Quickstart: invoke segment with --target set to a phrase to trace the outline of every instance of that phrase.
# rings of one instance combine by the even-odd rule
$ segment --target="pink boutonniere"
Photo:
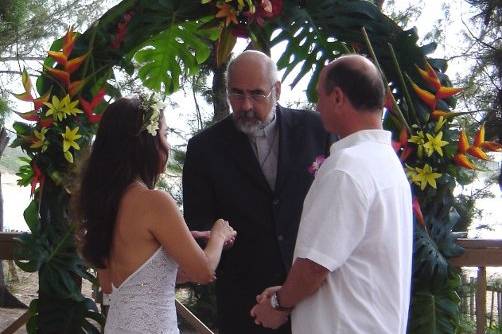
[[[309,173],[313,174],[315,177],[315,175],[325,160],[326,159],[324,155],[320,155],[316,157],[314,162],[308,168]]]

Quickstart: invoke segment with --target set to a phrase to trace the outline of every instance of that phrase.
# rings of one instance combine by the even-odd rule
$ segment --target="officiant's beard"
[[[233,119],[236,126],[240,131],[248,135],[256,135],[258,132],[260,130],[267,126],[275,117],[275,104],[267,115],[265,120],[260,120],[257,116],[256,112],[254,110],[244,111],[239,112],[238,114],[234,112],[233,114]]]

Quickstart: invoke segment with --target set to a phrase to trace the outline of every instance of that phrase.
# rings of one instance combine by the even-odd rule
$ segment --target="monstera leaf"
[[[333,38],[325,31],[318,28],[317,23],[313,19],[308,11],[303,8],[293,6],[285,8],[284,13],[276,24],[282,28],[280,30],[268,30],[269,35],[279,32],[270,42],[271,46],[287,42],[285,50],[277,62],[278,69],[285,69],[283,79],[290,75],[295,67],[301,64],[301,67],[290,85],[293,87],[306,75],[312,71],[310,81],[307,88],[307,93],[309,100],[314,101],[316,98],[315,86],[322,66],[326,61],[332,60],[342,54],[350,52],[344,43]]]
[[[446,283],[438,291],[432,292],[426,289],[421,289],[414,291],[411,302],[408,326],[408,334],[421,334],[425,333],[432,334],[447,334],[454,333],[458,323],[459,305],[460,299],[456,291],[460,284],[460,279],[457,274],[450,272]]]
[[[195,75],[199,70],[199,66],[209,57],[211,50],[210,45],[207,41],[215,41],[218,37],[220,32],[217,28],[203,29],[200,27],[208,21],[203,19],[198,21],[187,22],[182,24],[172,25],[166,30],[148,41],[142,49],[137,52],[134,57],[140,66],[139,75],[145,86],[156,91],[161,91],[163,85],[166,93],[170,94],[180,88],[180,78],[185,75]]]

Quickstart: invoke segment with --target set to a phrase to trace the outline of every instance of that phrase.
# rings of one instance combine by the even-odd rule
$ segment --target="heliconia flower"
[[[49,108],[46,113],[46,117],[47,116],[53,115],[52,116],[55,121],[61,121],[66,118],[65,108],[65,104],[64,99],[60,100],[57,96],[53,95],[52,99],[52,103],[47,102],[43,104],[45,104]]]
[[[449,87],[441,86],[437,91],[435,95],[436,95],[437,98],[442,99],[450,97],[457,94],[462,91],[463,91],[463,88]]]
[[[42,107],[44,103],[49,101],[50,96],[52,89],[51,87],[43,96],[33,100],[35,110],[37,110]]]
[[[479,147],[485,140],[484,141],[485,135],[485,128],[484,123],[483,123],[475,135],[473,145]]]
[[[457,153],[453,158],[454,161],[458,166],[463,167],[469,169],[475,170],[476,168],[472,161],[470,161],[468,157],[465,154],[461,153]]]
[[[472,156],[483,160],[490,160],[488,156],[480,147],[476,146],[473,145],[467,149],[467,153]]]
[[[51,127],[54,123],[54,119],[52,118],[42,118],[38,121],[38,125],[41,127],[47,128]]]
[[[48,67],[44,65],[45,68],[47,72],[57,79],[63,83],[64,83],[65,87],[68,87],[70,84],[70,74],[67,72],[59,69]]]
[[[67,64],[67,60],[68,62],[67,56],[61,51],[48,51],[48,55],[54,59],[58,64],[63,66],[64,68]]]
[[[424,81],[425,81],[436,90],[440,90],[441,84],[436,72],[428,62],[426,62],[426,70],[422,70],[419,66],[415,65],[420,75]]]
[[[463,129],[459,132],[458,149],[458,153],[465,154],[470,145],[469,144],[467,136],[464,130]]]
[[[14,111],[16,114],[25,120],[30,121],[35,121],[35,122],[40,120],[40,116],[35,112],[37,111],[32,111],[23,113]]]
[[[425,90],[421,88],[410,79],[409,79],[411,83],[413,89],[420,99],[428,106],[433,110],[435,109],[437,101],[435,95],[426,90]]]
[[[325,159],[326,159],[324,155],[320,155],[318,156],[317,156],[312,164],[308,168],[308,172],[311,174],[315,175],[320,168],[323,163],[324,163]]]
[[[417,198],[417,197],[414,196],[412,202],[412,204],[413,212],[417,220],[422,226],[426,227],[422,211],[421,210],[420,204]]]
[[[65,70],[71,74],[75,72],[81,65],[85,60],[89,54],[89,52],[77,57],[70,60],[69,60],[65,66]]]
[[[87,81],[87,79],[85,79],[76,81],[70,83],[68,87],[68,91],[69,95],[73,97],[79,93],[85,85]]]
[[[480,144],[481,148],[492,152],[502,152],[502,144],[497,143],[492,141],[484,141],[481,145]]]
[[[128,25],[132,18],[134,14],[135,13],[131,11],[126,13],[122,16],[122,17],[120,22],[118,23],[115,35],[112,40],[111,45],[112,48],[116,49],[120,48],[121,45],[126,36]]]
[[[105,89],[101,88],[98,92],[92,99],[90,103],[82,97],[80,97],[80,103],[90,123],[94,124],[100,121],[102,115],[98,115],[94,113],[94,109],[103,101],[105,94]]]
[[[41,148],[42,153],[43,152],[47,149],[49,143],[46,138],[46,134],[48,130],[47,128],[41,128],[40,132],[39,130],[34,130],[34,133],[35,139],[31,145],[30,148],[32,148],[36,149]]]
[[[438,109],[431,111],[431,116],[434,120],[438,120],[441,116],[442,117],[445,119],[452,117],[455,115],[455,112],[449,112],[441,110],[436,110]]]
[[[31,80],[27,71],[24,67],[22,74],[22,83],[25,90],[23,93],[17,94],[13,94],[15,97],[23,101],[30,102],[34,99],[31,93],[32,89],[32,85]]]
[[[33,195],[35,191],[36,187],[36,186],[39,182],[41,188],[42,188],[45,181],[45,176],[35,162],[32,162],[33,176],[31,182],[31,195]]]
[[[64,38],[63,47],[63,53],[67,58],[70,55],[73,49],[75,42],[76,38],[76,34],[72,29],[70,26]]]
[[[436,173],[433,168],[429,165],[425,164],[423,168],[415,167],[416,174],[413,175],[412,179],[413,183],[419,185],[421,190],[423,191],[427,185],[429,185],[435,189],[437,188],[436,181],[437,178],[441,177],[441,173]]]
[[[408,133],[407,128],[403,127],[400,132],[399,142],[393,141],[391,143],[396,153],[400,157],[400,161],[402,162],[406,161],[409,156],[413,153],[414,149],[408,145]],[[401,151],[402,148],[402,153]]]
[[[235,10],[232,6],[225,3],[221,3],[223,4],[217,4],[216,7],[220,10],[216,13],[215,17],[218,18],[223,18],[225,26],[227,26],[231,23],[238,24],[238,22]]]
[[[442,147],[446,146],[448,143],[447,141],[443,141],[442,138],[443,134],[441,130],[436,136],[430,135],[432,134],[427,133],[426,136],[428,140],[427,143],[424,144],[424,148],[426,151],[427,156],[431,156],[434,152],[437,152],[442,158],[443,154]]]

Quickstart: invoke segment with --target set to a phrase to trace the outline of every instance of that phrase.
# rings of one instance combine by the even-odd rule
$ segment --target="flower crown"
[[[145,95],[141,94],[139,97],[140,104],[139,107],[143,112],[143,124],[139,132],[140,133],[145,130],[153,136],[156,136],[159,129],[159,121],[161,112],[165,108],[165,104],[157,100],[153,93],[148,99]]]

